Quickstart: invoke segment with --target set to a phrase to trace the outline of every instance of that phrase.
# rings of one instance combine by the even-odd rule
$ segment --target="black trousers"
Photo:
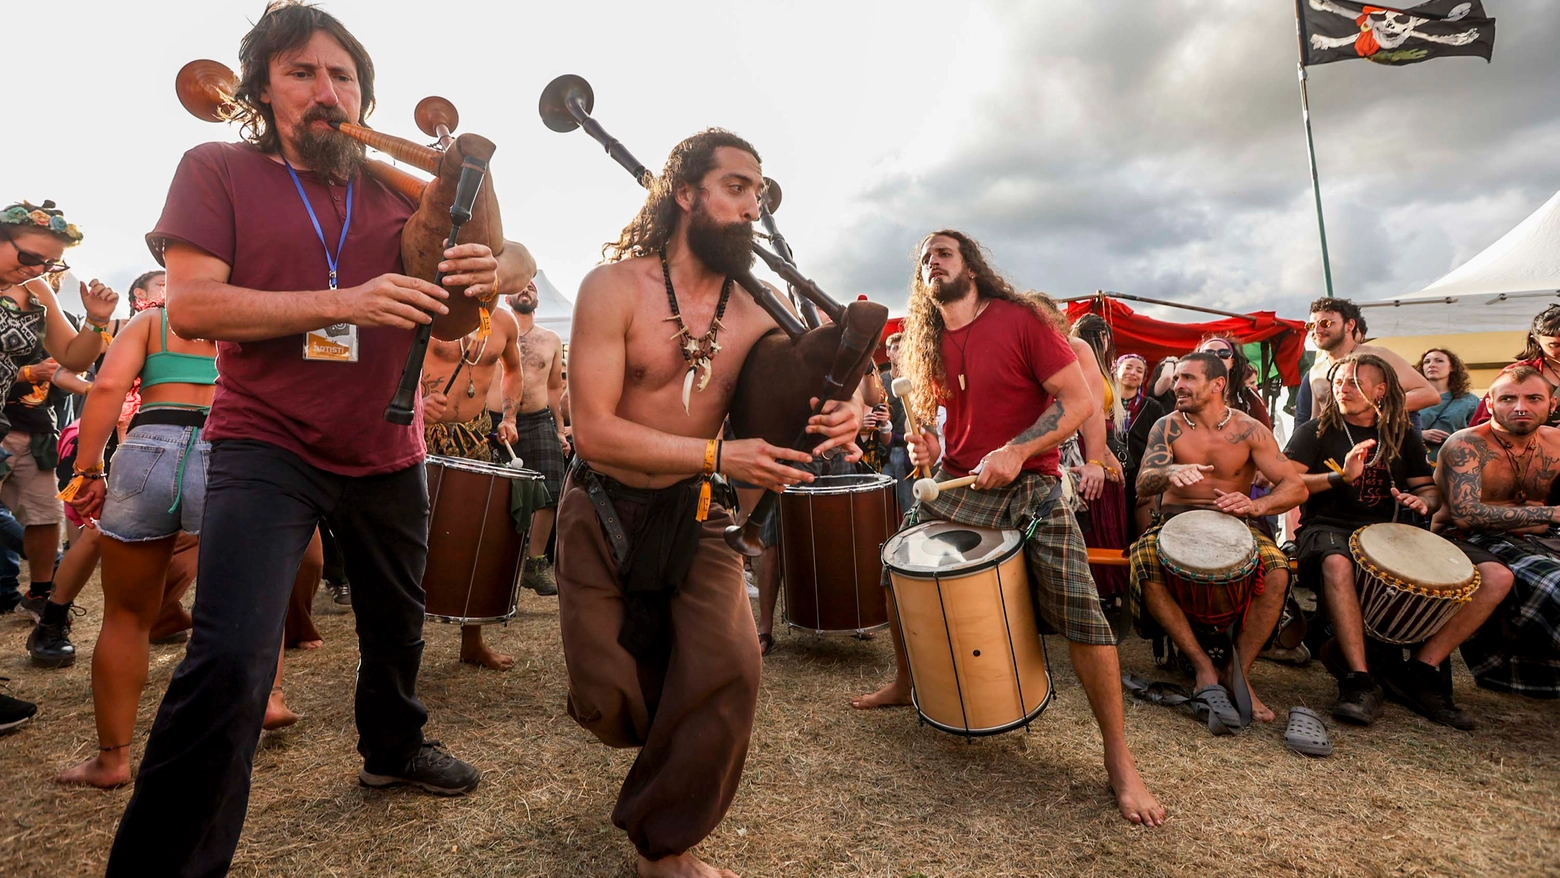
[[[245,819],[253,760],[282,642],[284,618],[297,567],[317,525],[324,520],[340,542],[350,580],[360,653],[355,699],[360,751],[370,772],[394,773],[421,747],[426,711],[414,692],[423,648],[424,595],[421,584],[426,559],[429,510],[425,471],[421,464],[387,475],[351,478],[316,469],[288,451],[257,441],[216,441],[210,459],[192,637],[160,707],[129,804],[117,832],[107,870],[107,876],[221,876],[229,869]]]

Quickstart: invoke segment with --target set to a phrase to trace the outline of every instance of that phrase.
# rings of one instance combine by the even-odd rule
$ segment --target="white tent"
[[[536,313],[536,323],[558,333],[564,343],[568,343],[570,339],[570,328],[572,323],[573,301],[565,296],[548,280],[543,272],[539,270],[534,278],[538,293],[538,305]]]
[[[1560,303],[1560,191],[1504,236],[1454,270],[1418,292],[1379,302],[1361,303],[1371,336],[1418,336],[1435,334],[1526,330],[1534,315],[1550,304]]]

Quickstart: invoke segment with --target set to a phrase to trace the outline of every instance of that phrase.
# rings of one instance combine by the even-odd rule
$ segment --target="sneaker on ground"
[[[1339,697],[1332,711],[1335,719],[1357,725],[1368,726],[1381,716],[1384,709],[1384,690],[1369,673],[1349,672],[1339,681]]]
[[[338,583],[326,580],[326,585],[334,604],[342,606],[350,606],[351,601],[350,594],[350,585],[345,581]]]
[[[1433,722],[1466,731],[1474,730],[1478,724],[1469,714],[1454,703],[1451,690],[1438,669],[1420,661],[1410,659],[1385,677],[1383,683],[1387,694],[1394,700]]]
[[[522,586],[534,590],[538,596],[552,596],[558,594],[558,589],[552,563],[544,556],[525,560],[525,570],[522,576]]]
[[[36,714],[38,708],[35,704],[0,693],[0,731],[8,731],[26,723]],[[0,677],[0,681],[6,681],[10,678]]]
[[[48,600],[47,595],[34,596],[30,592],[22,597],[16,608],[17,613],[28,616],[35,623],[41,621],[44,605]]]
[[[76,659],[76,646],[70,641],[71,623],[70,613],[74,606],[63,607],[63,620],[53,619],[38,622],[27,639],[27,649],[34,666],[47,669],[56,669],[72,666]],[[45,616],[55,616],[50,612],[46,611]]]
[[[405,785],[415,786],[431,793],[447,796],[459,796],[470,792],[478,786],[481,775],[476,768],[456,758],[443,749],[440,741],[424,741],[416,755],[400,767],[381,771],[373,770],[366,764],[360,772],[360,783],[371,788],[387,788]]]

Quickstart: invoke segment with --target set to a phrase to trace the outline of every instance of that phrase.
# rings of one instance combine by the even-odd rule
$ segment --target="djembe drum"
[[[1166,589],[1193,624],[1222,631],[1244,614],[1262,579],[1256,543],[1248,525],[1240,519],[1215,510],[1195,510],[1175,515],[1158,532],[1160,562],[1164,572]]]
[[[1421,643],[1439,631],[1479,588],[1481,579],[1477,568],[1455,544],[1433,533],[1411,525],[1396,523],[1377,523],[1360,528],[1350,536],[1350,552],[1358,567],[1357,586],[1365,629],[1374,639],[1397,645]]]

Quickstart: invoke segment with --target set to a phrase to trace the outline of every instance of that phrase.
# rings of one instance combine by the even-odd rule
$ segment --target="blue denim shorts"
[[[210,443],[198,437],[198,428],[156,424],[138,426],[131,430],[112,457],[107,485],[107,494],[98,526],[103,535],[124,542],[139,542],[170,537],[182,531],[198,535],[203,514]]]

